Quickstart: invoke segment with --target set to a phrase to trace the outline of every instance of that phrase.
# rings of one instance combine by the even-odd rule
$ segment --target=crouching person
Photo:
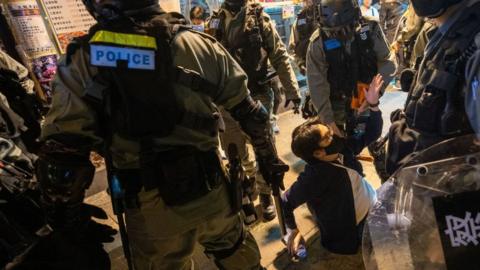
[[[341,145],[345,144],[340,137],[334,136],[332,130],[317,119],[312,119],[296,128],[292,135],[292,150],[295,155],[307,162],[305,169],[299,176],[296,182],[282,196],[282,203],[288,234],[287,246],[290,254],[294,257],[300,245],[304,245],[304,240],[297,228],[293,211],[302,204],[307,203],[308,207],[315,219],[321,235],[321,243],[329,252],[341,254],[356,254],[361,242],[361,237],[367,214],[370,208],[376,202],[376,193],[369,183],[356,171],[342,165]]]

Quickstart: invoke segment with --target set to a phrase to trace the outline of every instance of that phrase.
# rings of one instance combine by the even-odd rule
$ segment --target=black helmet
[[[357,2],[357,0],[317,0],[318,2],[317,7],[319,15],[319,22],[321,26],[322,31],[330,35],[335,36],[342,39],[348,39],[352,36],[354,28],[354,24],[359,20],[361,12]]]
[[[319,17],[319,21],[323,28],[339,28],[344,27],[350,25],[359,19],[359,8],[356,0],[320,0],[318,5],[320,15]]]
[[[108,19],[113,18],[119,15],[119,13],[124,13],[129,11],[138,10],[154,7],[158,7],[160,1],[156,0],[82,0],[87,9],[94,18],[99,19]]]
[[[247,2],[247,0],[225,0],[224,3],[227,9],[232,12],[237,13]]]
[[[464,0],[411,0],[411,2],[415,11],[418,16],[422,17],[435,18],[441,16],[449,7],[459,3]]]

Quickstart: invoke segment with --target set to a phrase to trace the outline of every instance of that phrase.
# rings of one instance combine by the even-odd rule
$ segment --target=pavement
[[[260,248],[262,256],[262,264],[269,269],[318,269],[349,270],[364,269],[361,251],[353,256],[337,255],[328,252],[320,245],[320,235],[306,206],[301,206],[295,212],[299,229],[307,241],[308,258],[301,262],[295,262],[290,259],[286,252],[284,244],[280,240],[280,228],[276,219],[267,223],[257,223],[250,228]],[[291,133],[293,129],[304,121],[301,116],[293,114],[291,110],[281,114],[278,121],[280,132],[277,136],[276,143],[280,157],[291,167],[284,180],[287,188],[295,181],[297,176],[303,169],[304,163],[292,154],[290,149],[291,139]],[[110,218],[104,222],[114,227],[118,226],[110,204],[110,198],[105,191],[105,181],[104,172],[101,168],[97,173],[96,182],[88,193],[92,195],[86,201],[101,207],[107,211]],[[383,111],[384,121],[384,132],[388,132],[390,111],[403,107],[406,95],[397,91],[387,91],[382,98],[380,107]],[[119,270],[127,269],[122,250],[120,238],[117,234],[115,241],[105,247],[111,256],[112,262],[112,269]],[[200,246],[195,249],[194,259],[199,269],[212,270],[217,268],[203,253]],[[375,189],[380,186],[380,181],[371,162],[362,161],[366,177]],[[369,155],[365,150],[361,155]]]

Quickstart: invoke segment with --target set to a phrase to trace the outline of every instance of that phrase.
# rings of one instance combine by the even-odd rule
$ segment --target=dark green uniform
[[[53,84],[54,92],[52,107],[48,114],[43,127],[43,138],[60,138],[64,136],[78,136],[89,139],[84,148],[104,152],[103,146],[108,140],[114,171],[121,175],[129,174],[122,183],[138,187],[134,206],[126,208],[126,223],[136,269],[192,269],[191,257],[196,243],[202,244],[208,254],[215,258],[218,265],[225,269],[259,269],[260,253],[253,237],[243,229],[243,222],[239,214],[232,214],[230,198],[226,187],[224,173],[220,170],[205,183],[208,190],[186,201],[178,202],[184,193],[195,187],[182,186],[183,180],[187,183],[199,183],[190,178],[198,168],[192,166],[209,166],[206,162],[188,159],[197,156],[189,153],[211,153],[210,158],[217,157],[218,147],[218,104],[229,110],[248,97],[247,78],[242,69],[222,46],[206,35],[187,30],[178,31],[167,44],[160,42],[166,36],[146,34],[142,28],[137,29],[127,21],[126,25],[118,24],[105,29],[93,28],[89,36],[77,44],[70,45],[69,55],[60,62],[57,75]],[[112,107],[115,117],[109,122],[101,122],[102,116],[90,100],[103,97],[99,94],[110,86],[98,77],[119,83],[117,87],[130,87],[121,91],[109,92],[111,100],[120,99]],[[141,157],[150,150],[160,158],[154,167],[163,173],[152,177],[140,177]],[[170,125],[170,130],[152,140],[151,148],[145,149],[143,140],[136,139],[134,135],[143,132],[147,134],[164,132]],[[150,69],[152,61],[156,61],[156,70],[169,63],[175,72],[165,77],[158,76]],[[207,91],[203,85],[194,85],[198,76],[216,86]],[[179,181],[170,193],[160,188],[172,180]],[[162,20],[156,20],[160,14],[141,15],[161,24]],[[127,93],[132,96],[124,103],[118,93]],[[109,125],[114,131],[111,138],[104,135]],[[149,187],[146,179],[161,187]],[[151,106],[155,102],[162,102],[165,107]],[[170,110],[174,112],[170,116],[161,110]],[[151,58],[151,51],[155,51],[156,58]],[[116,50],[117,54],[111,54],[109,50]],[[122,108],[125,103],[132,107]],[[190,71],[177,73],[180,69]],[[108,74],[118,74],[110,78]],[[193,78],[187,74],[196,74]],[[166,116],[165,121],[159,119]]]
[[[224,5],[208,19],[206,30],[222,43],[240,65],[248,76],[248,87],[253,98],[261,101],[271,115],[273,106],[273,92],[269,76],[269,66],[273,67],[285,90],[286,98],[291,100],[300,98],[298,84],[285,47],[269,16],[263,10],[259,4],[250,2],[234,15]],[[261,175],[257,174],[255,163],[246,146],[248,139],[242,133],[238,124],[232,118],[229,113],[223,110],[222,113],[226,127],[225,133],[221,135],[223,149],[227,149],[232,142],[237,145],[244,166],[249,177],[255,177],[258,181],[260,193],[265,194],[271,194],[270,189]]]
[[[306,58],[308,46],[310,42],[310,37],[315,30],[317,25],[314,14],[314,6],[305,6],[298,14],[294,24],[292,27],[289,44],[289,50],[294,52],[295,61],[299,68],[301,73],[305,75],[306,73]]]
[[[378,72],[383,76],[385,82],[390,82],[395,67],[393,63],[390,59],[390,51],[382,31],[378,23],[365,17],[366,27],[364,30],[368,30],[369,41],[362,50],[366,50],[371,53],[359,53],[358,50],[355,54],[365,56],[360,60],[356,60],[358,56],[350,59],[350,61],[345,61],[345,57],[350,58],[352,54],[351,48],[356,48],[352,44],[361,39],[359,31],[353,40],[347,41],[343,44],[332,39],[326,39],[324,35],[322,38],[322,29],[315,31],[310,40],[309,49],[307,55],[307,77],[311,98],[320,118],[327,124],[336,123],[339,128],[343,127],[346,123],[347,113],[350,103],[350,99],[356,89],[356,81],[352,82],[354,73],[350,68],[356,67],[371,74],[367,77],[374,75]],[[339,52],[343,55],[335,55],[331,52],[335,53]]]
[[[433,35],[427,38],[428,42],[425,49],[424,55],[409,93],[404,110],[392,117],[394,121],[390,129],[387,156],[387,170],[392,174],[403,162],[405,157],[413,152],[420,151],[448,139],[474,133],[474,129],[479,126],[477,117],[478,107],[477,98],[479,87],[478,77],[479,71],[479,45],[480,31],[478,26],[480,22],[480,0],[465,0],[462,4],[452,7],[454,11],[436,31]]]

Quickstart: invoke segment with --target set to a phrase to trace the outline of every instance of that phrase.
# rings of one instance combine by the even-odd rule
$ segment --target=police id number
[[[119,61],[123,61],[127,63],[127,67],[130,69],[155,70],[155,52],[151,50],[146,50],[124,47],[117,47],[101,45],[91,45],[91,63],[93,66],[108,67],[117,67]]]

